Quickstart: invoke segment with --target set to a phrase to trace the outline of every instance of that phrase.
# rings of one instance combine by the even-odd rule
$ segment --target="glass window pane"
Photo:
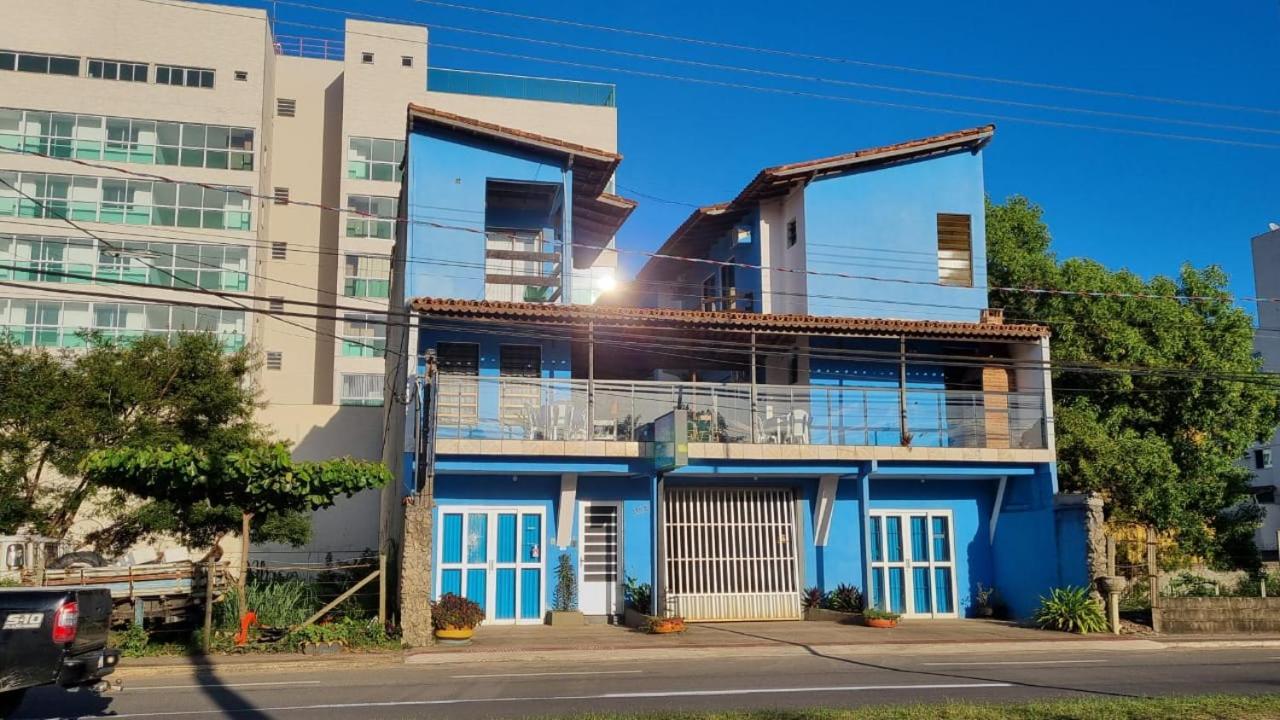
[[[902,527],[901,517],[889,516],[884,518],[886,540],[887,556],[888,562],[901,562],[903,558]]]
[[[218,126],[208,126],[206,133],[206,147],[216,149],[227,149],[229,141],[229,128]]]
[[[17,67],[18,71],[43,73],[47,73],[49,66],[49,60],[48,56],[23,54],[18,56]]]
[[[162,145],[171,145],[175,146],[179,145],[181,126],[177,123],[161,122],[157,124],[157,142]]]
[[[61,57],[56,57],[51,59],[50,64],[50,73],[54,74],[74,76],[79,76],[80,62],[79,58]]]
[[[947,517],[932,517],[933,535],[933,550],[935,561],[940,562],[947,562],[951,560],[950,551],[950,540],[949,521]]]

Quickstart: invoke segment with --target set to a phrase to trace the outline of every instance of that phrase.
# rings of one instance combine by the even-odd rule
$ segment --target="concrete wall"
[[[816,274],[808,276],[808,313],[817,315],[975,321],[986,304],[986,267],[983,175],[981,154],[965,152],[876,170],[816,180],[804,190],[804,244],[808,270],[817,273],[839,273],[919,282],[911,284]],[[973,287],[938,287],[937,213],[969,214],[972,223]]]
[[[1163,598],[1161,612],[1161,631],[1169,634],[1190,633],[1271,633],[1280,632],[1280,598],[1212,597],[1208,598],[1188,597],[1184,598]]]

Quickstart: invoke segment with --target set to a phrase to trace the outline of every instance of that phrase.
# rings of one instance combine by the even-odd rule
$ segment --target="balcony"
[[[462,94],[607,107],[616,107],[616,86],[609,84],[469,71],[443,68],[429,68],[427,75],[427,90],[433,92]]]
[[[437,400],[437,437],[442,440],[646,442],[652,439],[652,422],[675,409],[687,410],[689,442],[724,445],[1023,450],[1044,450],[1048,447],[1044,395],[1031,392],[1002,393],[933,389],[908,389],[901,400],[898,388],[870,387],[736,384],[457,376],[441,375]]]

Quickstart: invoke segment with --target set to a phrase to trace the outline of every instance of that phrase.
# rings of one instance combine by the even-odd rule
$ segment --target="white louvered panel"
[[[801,618],[793,492],[787,489],[736,488],[671,488],[665,495],[667,610],[691,621],[793,619]]]

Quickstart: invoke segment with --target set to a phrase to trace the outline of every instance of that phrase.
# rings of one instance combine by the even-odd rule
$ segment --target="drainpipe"
[[[757,386],[757,356],[757,336],[754,330],[750,334],[750,411],[751,415],[750,426],[750,437],[752,443],[758,443],[761,439],[757,437],[758,411]]]
[[[911,438],[909,431],[906,394],[907,386],[906,343],[905,335],[901,335],[899,345],[899,400],[900,422],[900,438],[902,446],[910,446]]]
[[[588,386],[587,409],[587,440],[594,440],[595,422],[595,396],[594,373],[594,321],[588,323]]]

